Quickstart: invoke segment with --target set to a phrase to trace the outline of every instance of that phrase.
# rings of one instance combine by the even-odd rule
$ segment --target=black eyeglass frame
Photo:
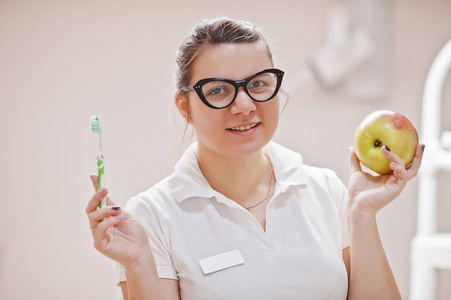
[[[284,73],[282,70],[274,68],[270,68],[261,71],[245,79],[236,81],[220,78],[210,78],[202,79],[192,85],[185,86],[181,88],[181,91],[186,92],[195,91],[203,103],[209,107],[215,109],[222,109],[227,107],[231,105],[235,100],[238,93],[239,87],[243,86],[246,93],[251,99],[257,102],[265,102],[270,100],[276,96],[280,88],[282,81]],[[202,86],[207,83],[212,81],[221,81],[229,83],[235,87],[235,94],[233,98],[230,103],[224,106],[218,107],[214,106],[207,101],[202,91]],[[277,80],[277,84],[273,94],[269,98],[265,100],[258,100],[251,96],[248,90],[247,84],[254,78],[263,73],[272,73],[276,75]]]

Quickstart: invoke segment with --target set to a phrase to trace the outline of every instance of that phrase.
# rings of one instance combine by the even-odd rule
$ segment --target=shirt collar
[[[176,163],[174,172],[169,179],[169,184],[171,191],[171,195],[176,201],[181,202],[188,198],[197,197],[210,198],[215,196],[215,192],[211,187],[203,175],[199,167],[196,155],[197,151],[197,143],[193,143],[187,148],[178,162]]]
[[[272,163],[277,182],[281,190],[285,190],[291,187],[306,188],[308,180],[303,165],[303,160],[301,155],[278,144],[274,142],[270,142],[266,147],[266,150],[270,159]]]
[[[187,148],[182,156],[175,166],[175,171],[170,177],[168,181],[171,191],[171,195],[176,201],[180,203],[187,199],[195,197],[210,198],[214,197],[218,199],[219,193],[212,189],[200,170],[196,156],[197,150],[197,143],[193,143]],[[292,151],[274,142],[270,142],[265,148],[273,166],[274,171],[277,183],[280,189],[284,191],[291,187],[305,188],[307,185],[307,177],[304,170],[302,158],[300,154]]]

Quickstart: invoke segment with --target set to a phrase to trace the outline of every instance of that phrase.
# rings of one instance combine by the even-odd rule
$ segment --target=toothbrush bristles
[[[100,133],[102,128],[101,126],[101,122],[100,117],[96,116],[91,116],[90,119],[90,123],[92,132],[99,133]]]

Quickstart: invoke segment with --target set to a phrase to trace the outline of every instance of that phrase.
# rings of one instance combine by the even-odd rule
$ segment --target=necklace
[[[256,204],[250,206],[246,206],[242,205],[243,207],[249,211],[253,208],[261,204],[266,201],[271,194],[271,189],[273,174],[273,172],[271,172],[271,175],[268,188],[267,194],[266,194],[265,198]]]

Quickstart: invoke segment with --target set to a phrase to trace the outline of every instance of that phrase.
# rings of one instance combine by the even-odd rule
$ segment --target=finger
[[[386,145],[381,148],[384,155],[392,162],[401,166],[404,166],[404,163],[401,158]]]
[[[116,204],[117,203],[113,202],[109,196],[105,197],[107,198],[107,206],[115,206]]]
[[[88,215],[90,223],[91,230],[96,229],[102,220],[109,217],[116,216],[120,214],[122,214],[122,212],[119,206],[110,206],[99,209],[98,209],[92,212]]]
[[[95,174],[91,174],[90,177],[94,188],[97,193],[98,187],[98,176]]]
[[[119,214],[119,215],[112,217],[106,219],[98,225],[95,231],[93,231],[94,241],[94,245],[97,250],[103,250],[104,247],[105,249],[105,244],[109,242],[110,237],[108,233],[107,235],[107,230],[113,227],[118,225],[125,219],[125,215],[123,214]]]
[[[349,150],[350,150],[349,155],[349,164],[350,174],[354,174],[352,173],[357,172],[361,171],[361,167],[360,162],[358,158],[355,153],[354,147],[350,147]]]
[[[405,180],[409,179],[408,176],[406,168],[405,169],[404,164],[399,165],[399,164],[392,162],[390,163],[390,167],[393,171],[393,175],[396,179],[397,180]]]
[[[111,217],[106,219],[98,225],[96,231],[93,233],[96,234],[98,233],[103,234],[101,233],[105,234],[106,232],[110,227],[118,225],[119,223],[123,221],[126,217],[124,214],[121,213],[116,216]]]
[[[90,177],[93,185],[96,192],[98,191],[98,176],[95,174],[91,174]],[[107,206],[114,206],[115,204],[108,195],[107,197]]]
[[[86,213],[88,214],[96,210],[98,206],[100,201],[105,197],[107,196],[108,192],[109,191],[105,188],[102,188],[95,193],[88,203],[87,207],[86,208]],[[114,204],[110,199],[109,203],[110,205],[114,205]]]
[[[415,155],[413,160],[408,171],[407,171],[410,178],[411,178],[415,177],[418,173],[419,169],[421,165],[422,160],[424,153],[424,144],[419,144],[416,149]]]

